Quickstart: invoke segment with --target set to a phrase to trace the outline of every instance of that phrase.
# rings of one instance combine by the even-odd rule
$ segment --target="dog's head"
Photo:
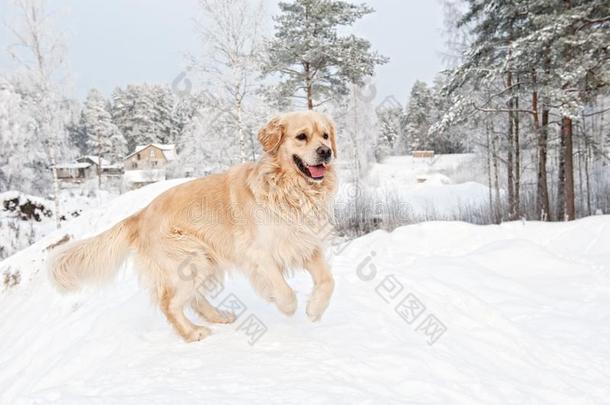
[[[286,113],[268,122],[266,126],[259,131],[258,137],[265,152],[273,156],[283,168],[293,170],[311,182],[322,182],[336,156],[336,133],[335,126],[331,119],[324,114],[312,111]]]

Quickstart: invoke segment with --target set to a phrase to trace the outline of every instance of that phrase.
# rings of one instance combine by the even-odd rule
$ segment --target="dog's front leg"
[[[287,283],[280,269],[276,264],[268,263],[257,265],[250,275],[251,284],[260,295],[267,300],[275,303],[278,309],[286,315],[293,315],[296,310],[297,306],[296,294]]]
[[[320,248],[317,248],[315,252],[304,264],[305,269],[310,273],[314,283],[313,291],[306,310],[308,317],[313,321],[318,321],[328,306],[331,297],[334,289],[334,280],[327,263]]]

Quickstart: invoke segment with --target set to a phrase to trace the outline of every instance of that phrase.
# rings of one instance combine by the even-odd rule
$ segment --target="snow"
[[[78,158],[77,161],[79,161],[83,160],[92,162],[92,163],[97,165],[100,160],[99,156],[91,155],[85,155]],[[109,166],[110,162],[102,157],[101,161],[101,165],[104,166]]]
[[[56,230],[57,222],[54,213],[55,205],[52,200],[26,194],[14,190],[0,193],[0,260],[5,258],[20,250],[29,246],[40,239]],[[62,226],[78,216],[89,208],[101,206],[115,195],[111,192],[97,190],[97,178],[92,182],[78,185],[79,189],[67,188],[63,189],[60,194],[60,214],[62,218]],[[18,207],[29,202],[43,208],[37,208],[34,216],[24,215]]]
[[[87,168],[91,166],[91,163],[81,162],[71,162],[69,163],[63,163],[57,164],[53,166],[54,168],[63,169],[72,169]]]
[[[166,169],[143,169],[141,170],[125,170],[123,178],[126,183],[140,183],[155,182],[165,180],[166,176]]]
[[[610,387],[610,216],[591,217],[568,223],[512,222],[497,226],[478,226],[455,222],[431,222],[403,227],[389,233],[379,231],[328,249],[337,287],[330,307],[320,323],[309,323],[303,311],[312,284],[305,272],[298,272],[289,280],[297,292],[300,308],[292,318],[283,317],[274,307],[257,298],[240,275],[228,280],[216,303],[234,294],[247,308],[234,325],[213,325],[214,334],[200,343],[186,344],[175,335],[137,281],[130,263],[125,264],[116,281],[104,287],[63,296],[52,289],[44,271],[45,247],[67,234],[79,238],[94,234],[141,208],[162,191],[185,180],[174,180],[155,184],[130,192],[68,223],[64,228],[0,263],[0,274],[19,274],[19,284],[0,290],[0,404],[143,404],[188,404],[197,403],[232,404],[342,403],[419,404],[607,404]],[[266,326],[266,331],[255,343],[240,325],[253,314]],[[424,328],[436,319],[438,329]],[[399,303],[414,305],[411,310]]]
[[[358,185],[343,180],[336,200],[341,204],[348,204],[357,195],[362,194],[372,196],[379,202],[384,202],[387,197],[397,199],[399,204],[404,207],[408,213],[417,217],[432,216],[436,218],[450,217],[462,209],[477,208],[489,204],[489,188],[477,181],[481,178],[474,154],[443,154],[428,158],[415,158],[411,156],[389,156],[381,163],[374,163],[363,181]]]

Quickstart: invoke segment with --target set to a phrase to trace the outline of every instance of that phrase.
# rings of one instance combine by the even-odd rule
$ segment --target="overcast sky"
[[[65,34],[67,40],[69,67],[75,95],[82,98],[90,87],[96,87],[108,95],[114,87],[140,82],[170,83],[184,68],[184,53],[197,50],[197,40],[193,32],[193,18],[196,14],[195,0],[53,0],[48,3],[56,11],[57,25]],[[378,101],[391,94],[404,103],[413,82],[418,79],[430,82],[437,71],[443,68],[440,55],[443,48],[441,7],[436,0],[370,0],[366,2],[376,9],[376,13],[364,17],[354,28],[356,34],[367,38],[380,53],[390,58],[390,63],[378,68],[375,81]],[[0,70],[12,69],[5,48],[10,42],[10,34],[3,25],[0,34]],[[6,13],[9,0],[0,0],[0,17],[4,20],[11,17]],[[265,0],[269,15],[277,11],[276,0]]]

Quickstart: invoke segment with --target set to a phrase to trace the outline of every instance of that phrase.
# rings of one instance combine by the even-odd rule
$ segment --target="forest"
[[[370,6],[338,1],[299,0],[279,3],[280,13],[273,17],[273,31],[268,33],[262,23],[266,14],[262,3],[242,0],[200,0],[193,32],[201,42],[198,51],[185,54],[184,69],[169,83],[135,83],[115,88],[109,96],[91,88],[82,102],[67,93],[67,50],[47,2],[37,0],[17,0],[13,6],[12,45],[6,50],[18,68],[0,74],[0,190],[14,190],[52,198],[61,186],[54,179],[53,165],[83,155],[95,155],[117,163],[138,145],[150,143],[175,144],[180,157],[171,169],[171,177],[183,177],[186,168],[201,176],[259,157],[261,152],[256,141],[257,130],[269,116],[288,109],[310,108],[327,112],[338,122],[342,159],[350,169],[349,181],[361,181],[370,166],[390,156],[408,155],[417,150],[430,150],[438,154],[475,153],[490,195],[484,212],[458,219],[491,224],[520,218],[548,221],[561,221],[610,211],[609,151],[610,5],[602,0],[543,0],[519,1],[444,0],[446,48],[443,52],[447,68],[439,72],[432,83],[416,80],[405,103],[391,96],[379,101],[368,95],[374,87],[375,68],[389,61],[367,39],[344,33],[353,24],[375,11]]]

